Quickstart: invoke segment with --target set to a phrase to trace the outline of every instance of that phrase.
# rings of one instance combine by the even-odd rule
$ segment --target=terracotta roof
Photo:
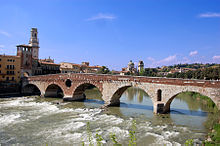
[[[48,62],[39,61],[40,63],[45,64],[56,65],[60,66],[60,64],[59,64]]]
[[[100,66],[88,66],[86,67],[93,68],[103,68]]]
[[[128,71],[120,71],[120,73],[126,73],[130,71]]]
[[[0,57],[9,57],[16,58],[20,58],[20,56],[12,55],[7,55],[3,54],[2,56],[0,53]]]

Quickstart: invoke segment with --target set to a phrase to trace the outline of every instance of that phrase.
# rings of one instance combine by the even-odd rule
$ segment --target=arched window
[[[157,101],[161,101],[162,99],[162,90],[160,88],[157,92]]]

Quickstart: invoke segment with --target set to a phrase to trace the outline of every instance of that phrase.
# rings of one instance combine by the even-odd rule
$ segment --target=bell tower
[[[32,55],[33,59],[38,59],[39,57],[39,44],[38,35],[37,28],[32,28],[31,31],[31,37],[29,41],[29,44],[32,48]]]

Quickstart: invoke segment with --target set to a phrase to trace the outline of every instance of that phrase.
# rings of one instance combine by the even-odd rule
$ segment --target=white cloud
[[[85,20],[89,21],[100,20],[112,20],[117,18],[115,16],[111,14],[106,14],[100,13],[95,16],[91,17]]]
[[[176,55],[172,55],[174,56],[170,56],[159,61],[159,63],[168,63],[173,61],[176,60]]]
[[[189,54],[189,56],[193,56],[198,54],[198,51],[191,51]]]
[[[173,56],[169,56],[161,60],[158,60],[158,61],[151,57],[149,57],[146,59],[152,62],[150,63],[149,64],[150,67],[155,67],[163,65],[167,65],[174,64],[178,62],[177,59],[177,55],[171,55]]]
[[[213,56],[212,59],[215,60],[220,60],[220,56]]]
[[[0,30],[0,34],[5,36],[10,37],[12,35],[7,32]]]
[[[4,45],[0,45],[0,48],[4,48],[5,46]]]
[[[146,59],[152,62],[156,61],[155,60],[154,58],[150,57],[149,57]]]
[[[201,18],[209,18],[220,17],[220,13],[216,13],[208,12],[209,13],[205,13],[199,14],[200,19]]]

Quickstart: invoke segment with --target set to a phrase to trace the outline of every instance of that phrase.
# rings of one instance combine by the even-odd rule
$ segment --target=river
[[[37,96],[10,98],[0,98],[0,145],[9,145],[13,144],[24,145],[82,145],[82,142],[89,144],[87,128],[86,124],[89,122],[92,134],[92,142],[95,143],[95,136],[98,132],[103,138],[102,143],[105,145],[113,145],[109,135],[112,133],[116,135],[116,140],[123,145],[127,145],[129,141],[129,130],[131,130],[133,120],[136,121],[136,131],[135,135],[137,139],[137,145],[181,145],[188,139],[194,139],[194,142],[200,143],[204,140],[208,130],[205,125],[212,122],[216,115],[211,112],[207,112],[201,102],[196,101],[186,95],[181,95],[175,98],[171,104],[171,113],[166,115],[154,115],[151,98],[142,90],[134,88],[130,88],[125,91],[120,100],[121,102],[120,107],[109,107],[107,110],[99,109],[104,103],[101,99],[100,93],[95,89],[86,90],[87,99],[83,102],[62,102],[62,99],[54,98],[41,98]]]

